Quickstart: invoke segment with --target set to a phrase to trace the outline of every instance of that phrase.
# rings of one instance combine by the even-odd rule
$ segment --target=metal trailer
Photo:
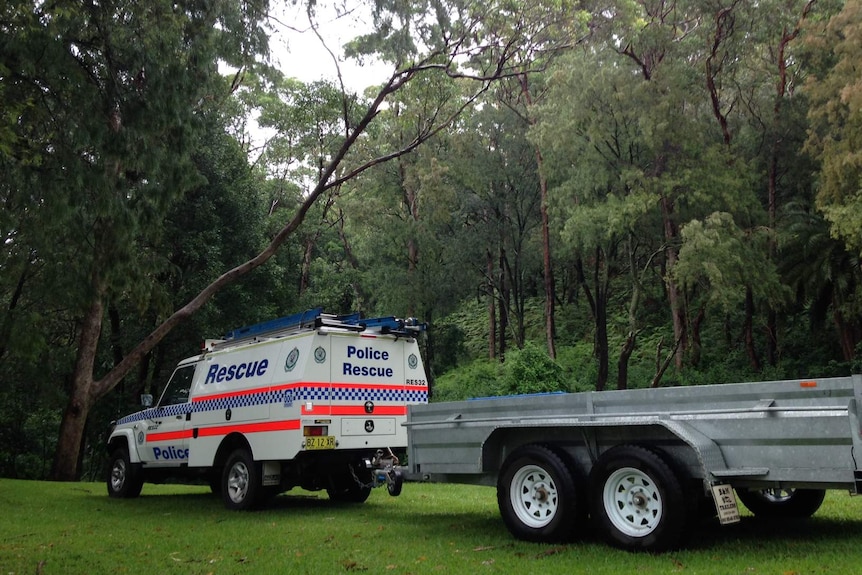
[[[542,542],[570,540],[583,531],[588,516],[609,542],[625,549],[659,551],[679,546],[690,523],[703,515],[718,515],[723,524],[739,520],[736,496],[757,516],[798,519],[812,515],[822,503],[826,489],[842,489],[858,494],[862,476],[856,457],[861,445],[859,405],[862,398],[862,375],[848,377],[633,390],[504,397],[409,406],[407,479],[496,486],[500,513],[509,530],[518,538]]]

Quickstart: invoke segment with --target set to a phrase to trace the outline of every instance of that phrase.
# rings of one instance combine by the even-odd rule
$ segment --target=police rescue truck
[[[246,509],[293,485],[312,490],[326,489],[333,499],[362,502],[374,486],[386,485],[392,496],[401,492],[402,479],[495,486],[501,517],[513,536],[529,541],[550,542],[574,540],[591,523],[611,544],[630,550],[660,551],[677,547],[697,520],[710,515],[727,524],[740,521],[737,497],[757,516],[784,520],[809,517],[819,509],[828,488],[862,494],[862,376],[684,387],[502,397],[428,404],[428,386],[416,338],[425,327],[414,320],[327,315],[317,311],[233,331],[222,341],[207,343],[203,353],[180,363],[157,405],[118,421],[110,436],[111,466],[107,489],[113,497],[138,496],[143,481],[157,481],[176,475],[205,477],[231,509]],[[396,453],[406,448],[408,466],[401,468]]]
[[[426,326],[415,321],[388,317],[363,320],[359,314],[336,316],[315,310],[231,331],[223,340],[206,340],[202,353],[179,363],[155,406],[151,396],[142,396],[145,409],[116,421],[107,440],[110,457],[107,490],[112,497],[137,497],[144,482],[160,482],[170,479],[206,480],[229,509],[249,509],[296,485],[308,490],[326,490],[331,499],[363,503],[373,487],[385,485],[392,496],[401,492],[402,479],[397,454],[407,449],[406,421],[407,405],[428,402],[428,385],[416,337]]]

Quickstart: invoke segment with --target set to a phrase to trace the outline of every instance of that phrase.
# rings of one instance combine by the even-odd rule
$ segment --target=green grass
[[[341,573],[410,574],[462,574],[509,573],[542,575],[584,573],[796,575],[857,573],[862,562],[862,499],[832,492],[814,519],[797,523],[767,523],[746,515],[740,524],[728,527],[706,524],[692,530],[686,549],[661,555],[638,554],[612,549],[591,536],[571,545],[539,545],[513,540],[498,517],[494,489],[468,486],[406,484],[400,498],[389,497],[383,489],[375,490],[364,505],[334,505],[323,495],[295,491],[278,497],[263,511],[243,513],[230,512],[204,487],[145,485],[141,498],[130,500],[108,499],[103,484],[83,483],[70,484],[0,480],[0,574],[258,574],[337,574]]]

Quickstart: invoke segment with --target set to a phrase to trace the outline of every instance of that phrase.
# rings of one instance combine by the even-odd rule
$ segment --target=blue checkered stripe
[[[163,408],[150,408],[124,417],[116,421],[118,425],[159,417],[168,417],[172,416],[183,415],[189,411],[189,404],[185,403],[166,406]]]
[[[427,391],[421,392],[412,390],[408,391],[395,389],[367,389],[345,388],[336,388],[333,393],[332,398],[333,401],[361,401],[390,402],[427,402]]]
[[[129,415],[118,420],[119,425],[160,417],[167,417],[198,412],[216,411],[269,404],[282,404],[291,401],[330,401],[329,387],[301,386],[296,388],[276,391],[267,390],[256,393],[227,396],[214,399],[182,404],[170,405],[163,408],[151,408]],[[388,389],[335,388],[331,396],[332,401],[364,401],[387,402],[427,402],[428,391]]]

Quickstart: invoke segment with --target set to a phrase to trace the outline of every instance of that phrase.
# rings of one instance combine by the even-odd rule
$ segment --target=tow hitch
[[[385,484],[388,492],[392,496],[397,496],[401,493],[403,485],[403,475],[399,467],[399,461],[396,455],[389,449],[385,450],[378,450],[372,459],[365,459],[366,468],[372,470],[373,482],[373,487],[379,487]]]

